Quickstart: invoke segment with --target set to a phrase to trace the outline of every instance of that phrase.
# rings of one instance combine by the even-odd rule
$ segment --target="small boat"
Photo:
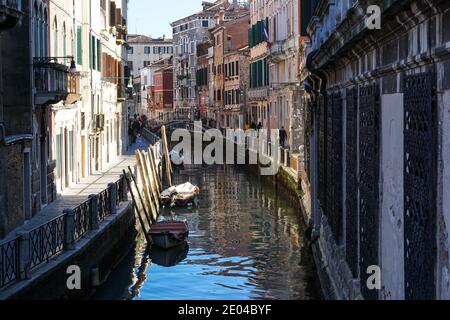
[[[150,230],[149,234],[152,238],[153,244],[159,247],[164,249],[168,249],[176,247],[186,243],[189,233],[188,227],[186,222],[176,221],[165,221],[154,223]]]
[[[176,187],[172,187],[163,191],[160,196],[160,200],[162,205],[165,206],[172,206],[173,204],[173,200],[176,194],[177,194]]]
[[[177,191],[174,197],[174,202],[177,206],[182,207],[192,204],[196,205],[197,203],[197,197],[200,192],[199,186],[195,186],[188,182],[187,183],[177,186],[176,189]]]
[[[197,197],[200,191],[199,187],[192,184],[188,182],[187,183],[173,187],[167,189],[162,192],[160,198],[163,206],[171,206],[176,205],[182,207],[192,204],[197,205]]]

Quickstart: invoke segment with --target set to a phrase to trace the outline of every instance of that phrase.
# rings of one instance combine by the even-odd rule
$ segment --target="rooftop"
[[[160,44],[162,43],[167,44],[171,44],[173,39],[169,38],[161,37],[157,38],[153,38],[148,36],[142,35],[133,34],[129,34],[128,37],[128,43],[141,43],[156,44]]]

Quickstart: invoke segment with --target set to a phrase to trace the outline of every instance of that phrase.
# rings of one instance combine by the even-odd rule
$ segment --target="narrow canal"
[[[201,194],[198,207],[185,209],[164,209],[162,219],[179,219],[188,221],[190,229],[189,245],[166,252],[156,249],[147,249],[142,238],[137,238],[135,248],[111,274],[108,281],[96,293],[95,299],[130,299],[143,300],[166,299],[174,300],[181,299],[194,300],[217,299],[233,300],[260,299],[319,299],[320,294],[311,255],[304,237],[304,226],[300,217],[298,206],[286,194],[286,190],[280,190],[262,178],[247,172],[244,168],[228,166],[214,166],[189,169],[175,175],[175,183],[181,183],[189,181],[200,186]]]

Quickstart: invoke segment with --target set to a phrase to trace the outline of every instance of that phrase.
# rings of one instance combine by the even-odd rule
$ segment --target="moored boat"
[[[153,244],[159,247],[164,249],[168,249],[173,248],[186,243],[189,233],[188,227],[186,222],[176,221],[165,221],[156,223],[150,228],[149,234],[152,238]]]
[[[174,197],[174,201],[176,205],[182,207],[186,206],[190,204],[196,204],[197,197],[200,192],[200,190],[198,186],[191,185],[189,182],[182,185],[177,186],[177,192],[175,196]]]
[[[169,188],[163,191],[160,196],[162,205],[165,206],[171,206],[176,205],[180,207],[184,207],[191,204],[196,205],[197,203],[197,197],[200,192],[199,187],[192,184],[188,182],[187,183],[179,185],[178,186]]]
[[[162,205],[165,206],[172,206],[173,204],[174,196],[177,194],[176,187],[172,187],[163,191],[160,196],[160,200]]]

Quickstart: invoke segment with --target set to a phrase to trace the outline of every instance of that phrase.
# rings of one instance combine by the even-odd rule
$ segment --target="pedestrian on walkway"
[[[287,137],[287,133],[284,127],[284,125],[279,131],[279,135],[280,143],[282,148],[285,149],[285,145]]]

